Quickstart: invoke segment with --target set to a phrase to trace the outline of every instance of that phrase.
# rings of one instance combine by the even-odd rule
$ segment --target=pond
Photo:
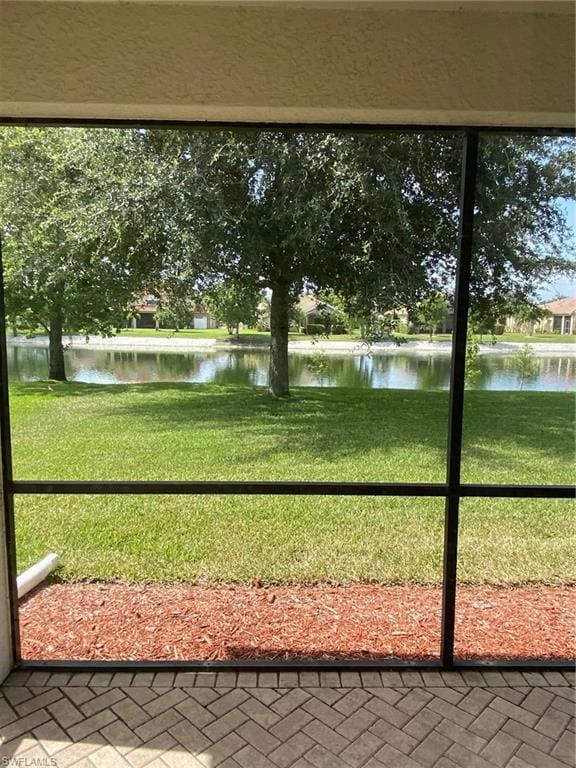
[[[128,351],[76,348],[65,351],[68,377],[72,381],[102,384],[149,382],[177,382],[235,384],[265,386],[267,382],[268,353],[266,349],[258,350],[200,349],[182,352]],[[391,354],[291,353],[289,358],[291,382],[294,386],[410,389],[428,390],[449,388],[450,356],[444,353],[426,354],[400,350]],[[568,354],[537,357],[538,374],[522,384],[522,389],[541,391],[576,391],[576,357]],[[474,389],[495,390],[520,390],[520,377],[512,355],[484,354],[479,357],[480,373],[474,384]],[[40,346],[8,346],[9,377],[13,380],[28,381],[48,378],[48,350]]]

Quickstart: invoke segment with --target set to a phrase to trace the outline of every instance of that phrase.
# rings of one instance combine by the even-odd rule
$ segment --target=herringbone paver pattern
[[[574,765],[574,673],[544,672],[369,672],[157,673],[14,673],[0,690],[0,765],[99,768],[122,766],[129,768],[381,768],[561,768]]]

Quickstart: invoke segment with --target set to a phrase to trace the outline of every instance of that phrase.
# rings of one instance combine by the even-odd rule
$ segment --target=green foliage
[[[329,334],[344,334],[348,333],[354,324],[347,309],[346,300],[339,294],[333,291],[321,291],[317,296],[319,304],[318,308],[320,313],[324,318],[324,322]]]
[[[485,311],[479,309],[472,311],[469,316],[469,332],[477,336],[480,343],[485,343],[484,336],[489,335],[488,343],[495,345],[497,342],[496,336],[500,336],[504,334],[505,326],[497,312],[497,307],[493,307]]]
[[[326,375],[330,367],[328,356],[325,351],[319,350],[306,358],[306,366],[310,372],[321,378]]]
[[[521,302],[513,302],[510,307],[509,314],[514,317],[516,328],[523,329],[526,325],[528,334],[532,335],[534,331],[534,327],[544,319],[553,315],[550,311],[533,303]]]
[[[183,311],[183,309],[170,305],[161,307],[154,313],[154,320],[158,323],[158,327],[168,328],[173,329],[178,332],[182,328],[186,328],[192,321],[193,316],[191,311]]]
[[[125,316],[128,303],[142,287],[147,266],[140,253],[138,231],[143,208],[150,214],[146,178],[138,187],[133,184],[134,160],[131,132],[75,129],[33,128],[0,128],[0,193],[7,313],[10,319],[21,318],[28,327],[49,327],[55,310],[62,312],[65,327],[88,333],[110,333]],[[130,185],[130,206],[121,198],[126,185]]]
[[[2,213],[1,231],[5,269],[6,315],[9,320],[33,328],[40,326],[50,335],[50,377],[62,380],[66,379],[62,338],[64,330],[108,335],[124,323],[128,306],[135,300],[151,273],[157,272],[158,248],[151,253],[142,244],[149,239],[146,223],[153,211],[154,200],[150,195],[152,174],[134,153],[132,132],[102,130],[39,128],[0,128],[0,209]]]
[[[484,335],[490,335],[494,336],[496,327],[499,323],[499,316],[494,306],[482,309],[477,309],[470,312],[469,319],[469,328],[472,333],[478,335],[481,341]]]
[[[517,351],[512,355],[510,361],[513,368],[517,372],[519,383],[519,389],[522,390],[525,382],[538,376],[539,370],[539,363],[533,351],[529,345],[525,344]]]
[[[261,297],[260,292],[252,286],[241,286],[229,281],[215,285],[205,297],[206,306],[217,321],[226,325],[230,334],[235,330],[237,335],[241,323],[248,326],[254,326],[258,320],[258,308]]]
[[[218,132],[186,131],[142,132],[142,139],[167,181],[162,188],[167,191],[165,210],[170,216],[162,222],[161,231],[169,231],[168,264],[185,265],[205,291],[224,278],[238,284],[266,288],[279,297],[278,314],[270,326],[274,342],[271,347],[270,388],[276,396],[289,393],[286,351],[290,306],[285,293],[295,300],[306,285],[319,291],[336,291],[358,310],[356,316],[388,311],[391,306],[411,303],[430,280],[430,253],[444,254],[434,267],[434,279],[442,279],[452,269],[449,263],[455,254],[461,139],[445,135],[304,133],[296,130],[260,131],[250,129]]]
[[[310,323],[305,327],[304,332],[308,335],[321,335],[326,336],[327,334],[326,326],[321,323]]]
[[[467,388],[473,388],[478,382],[481,375],[481,371],[479,363],[479,343],[475,337],[471,329],[469,329],[466,341],[466,356],[465,383]]]
[[[380,314],[374,313],[370,316],[362,320],[360,326],[360,333],[362,341],[369,345],[375,343],[392,341],[399,345],[406,341],[403,337],[398,335],[398,330],[401,325],[397,315],[392,312],[385,314]]]
[[[210,293],[224,282],[242,290],[283,292],[295,299],[306,285],[318,293],[338,296],[348,317],[357,318],[372,336],[382,336],[380,317],[399,307],[409,307],[452,284],[457,246],[457,228],[462,138],[444,133],[318,133],[293,130],[129,130],[5,128],[0,136],[0,201],[3,207],[9,317],[25,317],[27,324],[47,326],[54,310],[64,314],[64,325],[88,332],[110,332],[138,291],[153,286],[159,293],[184,299],[199,291]],[[528,302],[544,280],[575,271],[568,254],[571,236],[561,198],[574,198],[572,138],[505,135],[483,137],[480,149],[471,295],[473,313],[492,329],[512,302]],[[274,323],[274,334],[283,338],[273,349],[285,350],[288,323]],[[350,327],[337,316],[331,324]]]
[[[471,287],[472,308],[476,318],[488,318],[488,331],[492,330],[493,322],[512,314],[511,308],[534,304],[533,298],[543,285],[559,274],[576,275],[576,265],[571,256],[574,245],[574,232],[567,218],[563,200],[575,198],[575,183],[573,171],[575,161],[575,143],[573,138],[544,137],[511,135],[506,137],[492,135],[483,137],[480,144]]]
[[[416,316],[418,323],[428,330],[430,342],[432,341],[434,333],[439,325],[440,326],[445,322],[449,309],[449,304],[445,297],[440,293],[434,293],[423,299],[419,304],[416,310]]]
[[[298,331],[303,326],[305,319],[305,313],[303,309],[295,302],[290,308],[289,313],[289,320],[290,324]]]

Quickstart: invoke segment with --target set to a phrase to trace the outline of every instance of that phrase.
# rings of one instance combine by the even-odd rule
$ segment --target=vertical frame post
[[[465,387],[466,347],[470,298],[470,287],[479,136],[478,129],[467,129],[464,141],[462,174],[460,196],[459,249],[456,273],[454,309],[454,324],[452,350],[448,429],[447,478],[448,491],[445,510],[443,583],[441,638],[441,662],[446,669],[452,667],[454,662],[454,649],[460,496],[461,492],[461,465]]]
[[[6,537],[6,550],[11,621],[12,659],[13,666],[17,666],[20,661],[20,644],[17,587],[16,581],[17,573],[14,508],[14,499],[12,490],[13,472],[11,441],[7,359],[6,322],[6,311],[4,285],[4,270],[2,254],[2,242],[0,236],[0,447],[2,478],[2,495],[4,522]]]

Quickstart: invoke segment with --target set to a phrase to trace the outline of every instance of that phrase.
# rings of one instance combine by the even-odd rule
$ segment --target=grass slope
[[[11,396],[14,462],[16,479],[115,479],[366,480],[440,482],[444,479],[448,401],[446,392],[296,388],[290,401],[273,400],[261,390],[236,386],[164,384],[113,386],[31,383],[14,385]],[[70,579],[245,581],[257,575],[266,581],[359,581],[436,583],[440,580],[443,530],[442,499],[298,497],[83,497],[17,497],[17,531],[20,569],[52,549],[62,555],[61,577]],[[520,483],[566,483],[572,480],[573,397],[562,393],[469,392],[466,399],[467,411],[463,478],[471,482]],[[462,503],[461,579],[468,582],[571,581],[574,577],[572,561],[574,526],[569,502],[541,500],[469,500]]]

